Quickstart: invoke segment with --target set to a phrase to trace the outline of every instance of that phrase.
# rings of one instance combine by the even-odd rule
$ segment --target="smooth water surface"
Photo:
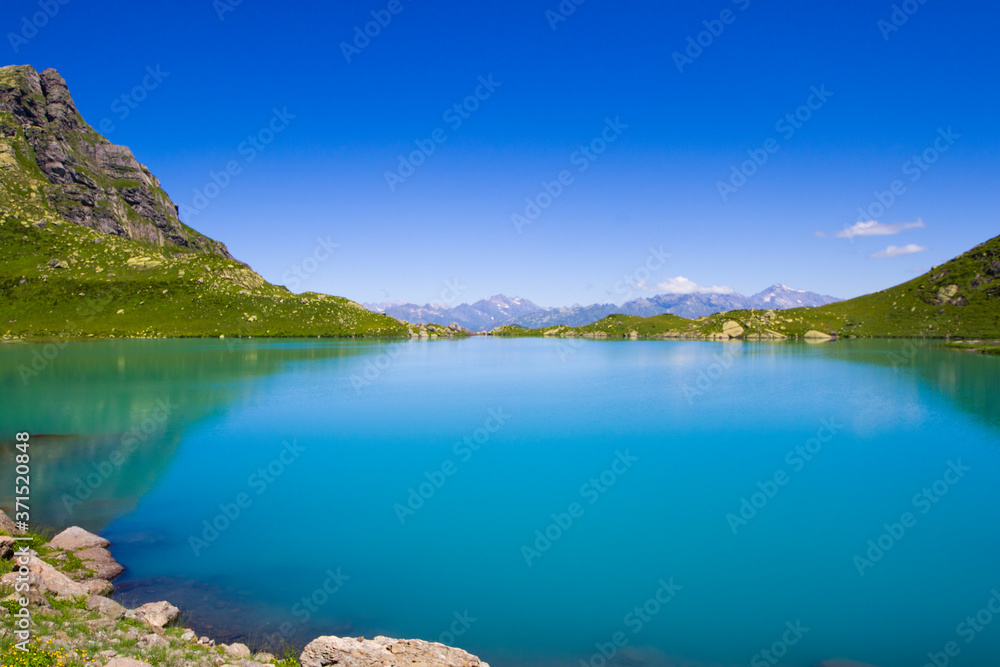
[[[774,665],[807,665],[842,657],[885,667],[925,664],[951,640],[961,649],[950,665],[1000,665],[1000,618],[986,610],[1000,585],[1000,360],[901,341],[839,341],[832,345],[479,339],[431,342],[227,341],[149,341],[1,346],[4,451],[0,504],[10,505],[13,432],[33,432],[33,515],[38,522],[82,525],[106,535],[128,572],[116,583],[128,602],[168,599],[190,610],[190,622],[223,638],[247,630],[300,644],[320,634],[415,636],[461,646],[498,665],[604,665],[603,649],[616,665]]]

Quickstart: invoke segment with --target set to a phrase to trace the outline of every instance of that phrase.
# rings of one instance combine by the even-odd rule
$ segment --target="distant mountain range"
[[[841,299],[800,290],[794,290],[779,283],[749,297],[736,293],[712,293],[664,294],[631,300],[621,305],[611,303],[557,308],[543,308],[526,299],[498,295],[469,304],[464,304],[451,308],[440,305],[427,304],[422,306],[398,301],[364,304],[366,308],[411,323],[425,322],[445,325],[455,322],[474,331],[487,331],[502,325],[513,325],[531,328],[560,325],[581,326],[600,320],[612,314],[619,314],[646,317],[664,314],[671,314],[691,319],[726,311],[751,309],[780,310],[802,307],[815,307],[837,302]]]

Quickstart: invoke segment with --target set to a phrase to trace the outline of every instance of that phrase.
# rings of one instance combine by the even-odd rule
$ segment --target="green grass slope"
[[[534,330],[505,327],[490,333],[503,336],[549,336],[613,338],[718,338],[775,339],[812,337],[817,332],[834,336],[869,337],[907,337],[973,339],[1000,339],[1000,237],[996,237],[911,281],[876,293],[820,307],[762,311],[756,310],[725,312],[691,321],[667,314],[648,318],[614,315],[583,327],[550,327]],[[995,346],[973,345],[980,352],[995,352]]]
[[[112,146],[79,118],[66,91],[57,85],[57,98],[48,101],[39,94],[38,75],[29,67],[0,68],[0,242],[0,338],[10,340],[61,337],[293,337],[414,336],[459,335],[450,329],[419,329],[370,311],[347,299],[311,293],[299,295],[269,283],[245,265],[233,259],[222,244],[200,234],[175,219],[172,202],[152,175],[134,160],[127,148]],[[58,137],[67,171],[74,172],[69,183],[57,169],[52,176],[43,172],[33,146],[50,135]],[[59,123],[47,119],[54,111],[65,115]],[[121,180],[108,181],[108,171],[121,172]],[[44,72],[52,87],[62,81]]]
[[[952,260],[911,281],[883,291],[815,309],[813,316],[840,325],[834,328],[842,335],[989,338],[1000,338],[1000,237],[995,237]]]
[[[174,337],[409,336],[411,328],[392,318],[365,310],[361,305],[343,298],[310,293],[296,296],[283,287],[271,285],[245,266],[217,255],[164,246],[157,247],[95,231],[65,221],[48,211],[30,211],[5,196],[8,182],[5,178],[0,193],[0,334],[5,339],[63,337]]]

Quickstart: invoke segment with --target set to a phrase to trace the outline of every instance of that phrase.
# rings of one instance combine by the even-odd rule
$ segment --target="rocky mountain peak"
[[[5,177],[23,179],[27,185],[38,180],[38,171],[45,177],[41,189],[52,208],[69,221],[99,231],[162,246],[174,246],[216,254],[232,259],[224,244],[200,234],[180,221],[177,208],[147,167],[141,164],[127,147],[112,144],[84,121],[77,108],[64,78],[54,69],[46,69],[40,75],[31,65],[0,67],[0,149],[22,159],[9,161],[7,169],[19,173],[4,173]],[[29,166],[32,157],[38,170]]]
[[[50,68],[43,71],[39,77],[42,91],[46,102],[45,112],[48,123],[69,130],[73,129],[81,119],[66,83],[62,76],[54,69]]]

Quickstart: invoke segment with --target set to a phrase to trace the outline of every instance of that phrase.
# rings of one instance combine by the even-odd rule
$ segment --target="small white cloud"
[[[667,293],[680,294],[706,293],[725,294],[735,293],[733,289],[727,286],[701,286],[687,278],[678,275],[678,277],[670,278],[656,286],[659,291]]]
[[[869,258],[891,258],[909,255],[927,251],[929,248],[914,244],[908,244],[904,246],[897,246],[889,245],[886,249],[869,255]]]
[[[880,223],[876,221],[858,222],[850,227],[838,231],[835,236],[839,238],[846,238],[851,239],[862,236],[881,236],[898,234],[908,229],[923,228],[927,226],[919,219],[915,222],[906,222],[887,224]]]

